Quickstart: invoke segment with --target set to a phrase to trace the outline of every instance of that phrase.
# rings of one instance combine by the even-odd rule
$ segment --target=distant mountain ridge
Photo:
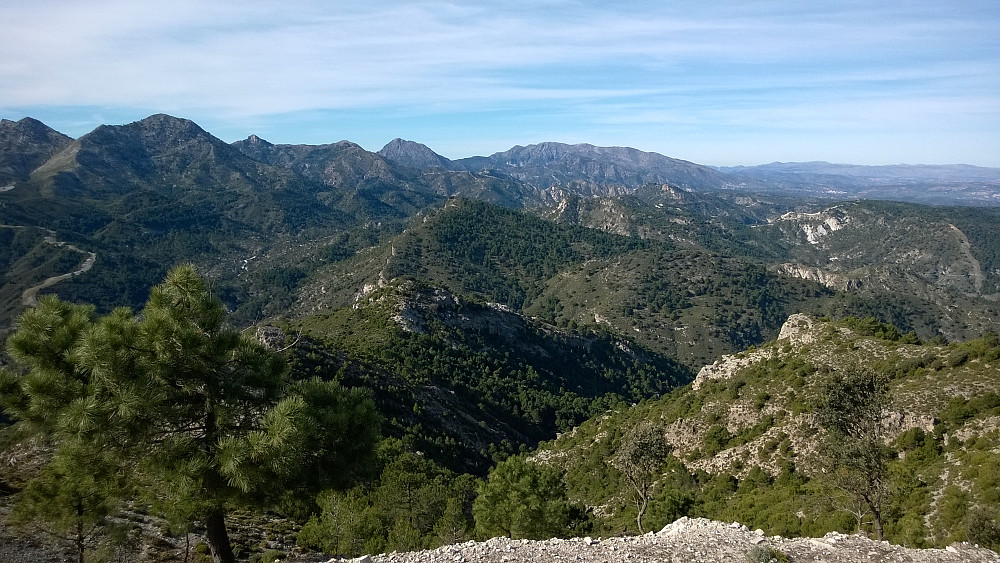
[[[647,184],[667,184],[687,190],[725,189],[733,183],[721,173],[709,167],[627,147],[600,147],[588,144],[569,144],[550,142],[515,147],[489,156],[476,156],[455,160],[450,160],[435,153],[428,147],[419,143],[395,139],[380,150],[379,154],[405,165],[421,169],[433,167],[473,172],[490,171],[506,174],[540,191],[558,188],[578,195],[591,196],[611,196],[629,193]]]
[[[1000,168],[980,167],[962,164],[946,165],[906,165],[867,166],[821,162],[786,163],[776,162],[758,166],[722,167],[720,171],[751,182],[771,193],[808,194],[837,199],[877,199],[937,205],[1000,205]]]
[[[27,180],[31,172],[54,154],[73,141],[73,139],[32,118],[24,118],[16,122],[4,119],[0,121],[0,188],[12,182]]]
[[[450,161],[422,143],[395,138],[374,154],[348,141],[319,145],[274,145],[253,135],[229,145],[245,156],[272,166],[289,167],[310,181],[324,183],[379,179],[394,183],[423,183],[423,188],[442,196],[468,195],[512,207],[532,207],[557,203],[569,195],[608,197],[627,195],[647,185],[664,185],[687,191],[734,190],[838,199],[867,198],[937,204],[1000,205],[1000,169],[964,165],[914,165],[864,166],[823,162],[775,163],[757,166],[710,167],[633,148],[547,142],[511,148],[488,156],[473,156]],[[150,148],[149,142],[190,151],[193,139],[212,140],[215,165],[235,158],[221,147],[227,145],[190,121],[161,114],[128,125],[101,126],[79,139],[107,148],[108,143],[131,149],[130,159],[105,163],[112,167],[122,164],[139,179],[144,174],[139,147]],[[33,171],[58,153],[70,148],[74,140],[29,117],[16,122],[0,119],[0,187],[27,180]],[[85,150],[82,165],[101,168],[100,158]],[[355,164],[330,167],[332,159],[355,158]],[[455,176],[446,173],[466,172],[474,176]],[[64,159],[80,161],[78,156],[67,154]],[[162,162],[169,156],[165,153],[156,157]],[[142,131],[130,138],[140,123]],[[41,171],[51,174],[52,165]]]
[[[868,166],[822,162],[778,162],[757,166],[710,167],[628,147],[599,147],[594,145],[547,142],[513,148],[491,155],[449,160],[420,143],[395,138],[378,153],[405,166],[420,169],[490,171],[507,175],[533,188],[547,204],[557,203],[567,196],[612,197],[630,194],[648,185],[664,185],[690,191],[738,190],[779,195],[817,197],[828,199],[882,199],[929,204],[1000,205],[1000,169],[961,164],[947,165],[906,165]]]
[[[937,165],[911,164],[879,165],[860,165],[833,163],[822,161],[811,161],[809,162],[775,162],[763,165],[720,167],[720,172],[735,173],[773,172],[792,174],[823,174],[849,176],[859,178],[887,178],[950,181],[1000,181],[1000,169],[962,164]]]

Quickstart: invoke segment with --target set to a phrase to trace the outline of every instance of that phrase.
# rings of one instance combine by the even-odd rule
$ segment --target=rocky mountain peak
[[[254,134],[250,134],[244,142],[252,146],[273,146],[273,144],[261,138]]]
[[[439,155],[425,145],[412,141],[396,138],[385,145],[378,153],[380,155],[399,164],[419,169],[434,168],[449,168],[451,161]]]
[[[161,113],[152,115],[146,118],[125,126],[125,128],[135,128],[147,134],[155,136],[167,135],[172,136],[185,136],[189,137],[198,136],[212,136],[190,119],[180,118]]]
[[[155,114],[141,120],[123,125],[102,125],[77,140],[84,147],[100,147],[101,151],[114,147],[118,150],[131,150],[138,146],[145,146],[154,153],[194,141],[200,143],[225,144],[190,120],[163,114]]]

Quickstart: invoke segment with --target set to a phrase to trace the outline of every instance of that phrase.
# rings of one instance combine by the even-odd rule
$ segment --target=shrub
[[[1000,545],[1000,524],[995,516],[990,514],[986,509],[978,508],[969,512],[966,521],[966,533],[968,541],[972,542],[986,548],[996,550]]]
[[[790,558],[782,552],[772,547],[756,546],[747,553],[747,560],[753,563],[788,563]]]

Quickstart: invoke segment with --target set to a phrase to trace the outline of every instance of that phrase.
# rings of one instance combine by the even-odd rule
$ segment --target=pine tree
[[[559,470],[528,461],[522,456],[513,456],[498,464],[490,471],[487,481],[482,484],[473,506],[477,533],[482,537],[504,536],[512,538],[545,539],[568,536],[572,527],[582,519],[581,511],[572,505],[568,499],[566,487]]]
[[[94,322],[91,309],[48,298],[22,317],[10,344],[11,356],[26,370],[20,377],[5,376],[0,388],[3,404],[16,420],[51,435],[60,449],[71,444],[85,452],[111,451],[122,460],[134,462],[136,470],[128,479],[142,498],[173,519],[202,521],[217,560],[235,561],[224,520],[231,506],[253,505],[329,486],[343,486],[371,454],[378,427],[373,404],[366,393],[319,380],[292,381],[283,358],[227,324],[225,310],[190,265],[172,269],[164,283],[152,289],[147,305],[138,316],[122,308]]]
[[[122,497],[115,474],[116,467],[105,459],[64,447],[40,473],[28,483],[19,496],[19,500],[12,515],[12,522],[31,529],[44,531],[49,536],[67,541],[76,550],[78,563],[83,563],[87,549],[101,540],[104,533],[111,525],[108,517],[116,511]]]

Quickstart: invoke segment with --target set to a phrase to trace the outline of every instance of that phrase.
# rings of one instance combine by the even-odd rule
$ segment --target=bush
[[[727,448],[732,436],[726,427],[717,424],[710,427],[706,432],[704,436],[704,456],[711,457]]]
[[[747,560],[753,563],[788,563],[790,558],[782,552],[774,548],[762,546],[756,546],[747,553]]]
[[[969,512],[966,522],[966,533],[968,541],[972,542],[986,548],[996,550],[1000,545],[1000,524],[995,516],[990,514],[987,510],[979,508]]]
[[[282,552],[277,550],[268,550],[261,554],[253,554],[249,559],[249,563],[275,563],[284,559],[286,555]]]

